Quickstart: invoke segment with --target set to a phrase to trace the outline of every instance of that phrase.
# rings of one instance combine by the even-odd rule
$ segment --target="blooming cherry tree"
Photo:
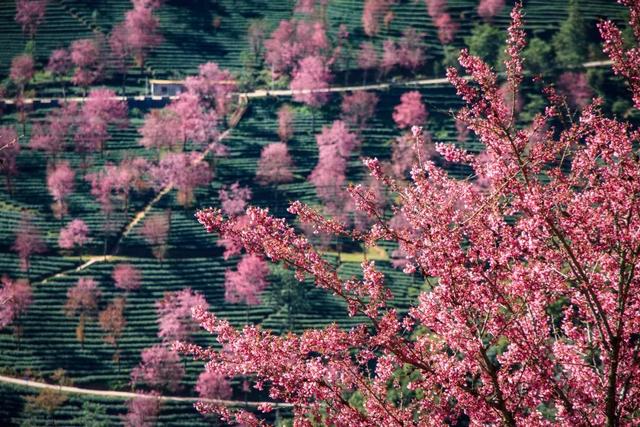
[[[256,178],[259,183],[263,185],[276,185],[293,181],[293,174],[291,169],[293,165],[293,161],[288,151],[287,145],[282,142],[269,144],[262,149],[256,173]]]
[[[76,330],[76,337],[83,347],[84,346],[85,334],[85,326],[87,319],[91,318],[97,312],[99,299],[101,294],[98,284],[92,277],[83,277],[79,279],[74,287],[68,289],[67,296],[67,301],[64,307],[65,314],[70,317],[75,316],[79,316],[79,321]]]
[[[31,214],[23,213],[22,217],[19,223],[14,243],[12,247],[17,253],[20,260],[20,269],[27,272],[27,276],[29,279],[31,262],[30,261],[31,255],[45,252],[47,248],[45,243],[42,238],[40,231],[33,222],[33,218]]]
[[[77,247],[81,251],[83,246],[90,241],[89,234],[89,229],[86,223],[82,220],[77,218],[69,222],[65,227],[61,228],[58,241],[59,248],[71,250]],[[80,256],[82,257],[82,252],[80,252]]]
[[[328,88],[331,79],[331,75],[325,61],[320,56],[310,56],[301,60],[298,67],[294,72],[290,87],[293,92],[293,99],[299,102],[302,102],[313,108],[317,108],[325,104],[329,99],[329,93],[321,91]]]
[[[53,207],[54,216],[59,219],[65,216],[68,210],[66,200],[74,191],[75,183],[75,174],[67,161],[59,163],[47,172],[47,185],[49,192],[53,198],[55,203]]]
[[[374,116],[379,99],[377,95],[371,92],[357,91],[352,94],[344,94],[341,106],[342,115],[341,116],[346,123],[360,132],[365,128],[368,121]]]
[[[184,368],[180,363],[180,356],[174,351],[169,349],[163,345],[159,344],[142,350],[140,364],[131,371],[131,380],[133,384],[145,384],[154,391],[160,392],[165,390],[173,392],[177,391],[181,386],[181,382],[185,372]]]
[[[48,0],[16,0],[16,13],[15,18],[16,22],[20,24],[24,33],[29,36],[32,41],[34,39],[37,29],[44,20]]]
[[[122,419],[124,427],[151,427],[156,425],[160,410],[161,410],[161,400],[158,398],[159,394],[155,392],[151,392],[144,396],[138,396],[128,401],[127,405],[128,411],[126,415],[122,416]]]
[[[186,288],[179,291],[171,292],[166,292],[161,300],[156,301],[155,305],[157,311],[159,328],[158,335],[164,342],[170,343],[177,340],[186,341],[190,339],[192,334],[198,330],[198,324],[194,322],[191,316],[192,307],[201,306],[209,307],[204,297],[201,293],[192,291],[191,288]]]
[[[458,180],[429,160],[419,158],[406,185],[386,175],[378,159],[364,160],[370,174],[396,194],[394,212],[405,215],[405,227],[395,228],[376,209],[375,195],[356,185],[350,191],[357,209],[378,220],[365,232],[350,231],[338,221],[328,220],[300,202],[293,202],[289,211],[320,230],[344,235],[371,246],[381,240],[397,242],[408,260],[403,271],[425,278],[425,287],[405,316],[396,311],[385,276],[371,260],[362,262],[362,278],[344,278],[283,219],[274,218],[261,208],[248,208],[249,221],[240,231],[216,209],[205,209],[196,215],[206,229],[236,240],[247,251],[293,268],[300,280],[311,275],[317,286],[345,300],[349,314],[367,317],[367,322],[347,330],[336,326],[281,336],[249,325],[241,331],[204,310],[194,309],[194,315],[217,339],[224,352],[182,344],[176,348],[208,361],[206,370],[227,377],[252,374],[259,385],[268,385],[270,398],[293,403],[296,423],[315,417],[330,425],[436,425],[461,423],[479,425],[621,425],[636,422],[640,385],[637,339],[640,279],[634,274],[640,243],[640,180],[637,150],[637,131],[633,124],[604,116],[599,101],[584,108],[575,122],[570,122],[554,89],[545,90],[551,104],[523,130],[501,96],[497,76],[488,64],[463,49],[459,60],[471,80],[451,67],[447,76],[466,105],[457,115],[487,148],[483,161],[450,143],[435,145],[443,160],[465,165],[491,182],[490,191],[479,191],[471,180]],[[507,81],[518,90],[525,77],[521,53],[526,44],[520,3],[511,13],[505,68]],[[227,422],[236,422],[238,412],[201,403],[199,409],[220,414]],[[632,28],[640,35],[640,6],[628,0]],[[616,42],[610,39],[613,24],[603,24],[606,43]],[[411,129],[417,143],[424,139],[420,127]],[[553,126],[543,137],[531,137],[546,125]],[[358,406],[350,398],[357,390]],[[243,412],[240,419],[254,418]]]
[[[142,275],[140,271],[131,264],[127,263],[122,263],[115,266],[112,273],[112,278],[116,287],[125,291],[128,292],[139,289],[141,285]]]
[[[12,280],[4,274],[1,280],[2,286],[0,289],[0,330],[15,322],[22,315],[26,312],[32,301],[32,292],[31,287],[27,281],[21,280]]]
[[[199,160],[199,153],[192,152],[190,153],[171,153],[167,155],[160,161],[158,165],[150,168],[150,174],[156,188],[159,189],[171,186],[178,191],[177,198],[179,203],[183,206],[188,206],[192,204],[194,199],[194,189],[198,187],[208,185],[212,178],[212,174],[206,163]]]
[[[278,111],[278,135],[281,141],[285,143],[290,140],[294,133],[293,122],[294,116],[294,112],[291,106],[287,105],[283,105]]]
[[[413,125],[421,125],[426,122],[428,115],[426,108],[423,103],[420,92],[417,91],[405,92],[401,97],[400,102],[401,103],[394,108],[393,119],[396,124],[400,129],[404,129]]]
[[[142,235],[149,245],[151,245],[153,254],[158,260],[162,261],[165,256],[167,248],[166,244],[170,225],[167,215],[163,214],[155,214],[148,217],[144,222],[141,231]]]
[[[12,179],[18,172],[16,159],[20,151],[20,146],[17,133],[13,127],[5,126],[0,126],[0,153],[0,172],[5,175],[6,183],[6,187],[9,193],[13,195],[13,183]]]
[[[223,185],[219,192],[219,196],[221,204],[221,208],[224,213],[229,216],[237,216],[244,213],[245,208],[252,195],[250,188],[246,187],[241,187],[239,183],[236,182],[228,187]]]
[[[480,0],[477,9],[478,15],[484,19],[485,21],[489,21],[502,10],[505,4],[505,0]]]
[[[249,306],[261,304],[260,294],[268,285],[267,278],[269,271],[268,265],[261,257],[251,254],[247,254],[239,261],[236,272],[228,269],[225,273],[225,301],[232,304],[243,303]]]
[[[86,88],[101,78],[103,73],[104,66],[100,50],[100,44],[98,40],[94,39],[82,39],[74,41],[71,45],[71,60],[75,67],[75,70],[71,81],[76,85],[83,87],[86,92]]]
[[[195,388],[196,392],[198,392],[199,396],[204,399],[219,399],[226,400],[231,398],[233,393],[229,382],[223,377],[214,373],[206,371],[203,371],[199,376]]]
[[[120,340],[127,323],[124,314],[124,309],[127,301],[121,297],[117,297],[99,314],[98,318],[101,329],[105,332],[103,339],[105,343],[114,347],[115,349],[112,359],[117,365],[119,373],[120,367],[120,351],[119,346]]]

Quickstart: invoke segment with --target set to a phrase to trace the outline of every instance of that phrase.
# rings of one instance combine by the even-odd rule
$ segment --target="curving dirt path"
[[[200,401],[208,403],[230,407],[245,407],[245,401],[224,400],[218,399],[202,399],[195,397],[167,396],[166,395],[152,396],[140,393],[116,391],[89,389],[71,386],[63,386],[28,380],[20,379],[8,376],[0,375],[0,382],[40,389],[50,389],[59,391],[70,394],[75,394],[118,398],[122,399],[143,398],[157,398],[163,401],[190,402],[196,402]],[[293,404],[285,403],[248,401],[246,406],[252,408],[256,408],[260,405],[268,403],[275,408],[292,408]]]

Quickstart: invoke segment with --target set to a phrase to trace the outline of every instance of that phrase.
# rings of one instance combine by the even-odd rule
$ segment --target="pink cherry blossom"
[[[293,78],[290,85],[290,89],[294,92],[293,99],[299,102],[303,102],[313,108],[317,108],[325,104],[329,99],[329,93],[321,91],[328,88],[331,79],[331,75],[325,61],[320,56],[310,56],[301,60],[296,70],[294,71]]]
[[[69,222],[65,227],[61,228],[58,241],[59,247],[63,249],[72,249],[76,247],[81,247],[89,242],[89,229],[86,223],[82,220],[76,218]]]
[[[32,302],[32,292],[31,287],[27,281],[23,280],[12,280],[4,274],[1,279],[2,285],[0,289],[0,330],[14,322],[27,311]]]
[[[144,384],[155,391],[162,391],[166,390],[174,392],[181,388],[181,382],[185,372],[184,368],[180,362],[180,357],[176,352],[167,348],[164,345],[158,344],[142,350],[140,364],[131,371],[131,380],[133,384]]]
[[[113,270],[112,276],[115,286],[128,292],[139,289],[141,285],[142,275],[140,271],[134,266],[128,263],[122,263],[116,265]]]
[[[191,311],[193,307],[200,306],[209,307],[204,297],[201,293],[192,291],[189,287],[179,291],[171,292],[166,292],[161,300],[156,301],[155,305],[157,310],[159,327],[158,336],[165,342],[172,342],[177,340],[184,341],[189,340],[192,334],[199,329],[197,323],[194,322],[191,316]]]
[[[248,254],[243,256],[237,266],[237,270],[235,271],[228,269],[225,273],[225,301],[231,303],[243,303],[247,305],[258,305],[261,303],[260,294],[268,285],[267,278],[269,271],[268,265],[262,258],[255,255]]]
[[[276,185],[293,181],[293,174],[291,169],[293,165],[293,161],[288,151],[287,145],[282,142],[269,144],[262,149],[256,173],[256,178],[259,183],[265,185]]]
[[[421,125],[425,123],[428,116],[427,111],[422,101],[421,93],[417,91],[405,92],[401,97],[400,102],[394,109],[393,115],[394,123],[401,129],[416,125]]]

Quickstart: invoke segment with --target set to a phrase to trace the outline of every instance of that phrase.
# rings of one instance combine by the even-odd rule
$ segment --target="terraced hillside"
[[[15,278],[27,278],[12,247],[21,218],[30,212],[47,245],[47,251],[32,257],[29,278],[34,288],[33,304],[19,322],[19,338],[11,327],[0,330],[0,373],[20,377],[30,374],[50,380],[56,370],[63,369],[76,386],[100,390],[130,390],[130,372],[140,361],[140,351],[159,342],[155,303],[167,292],[189,287],[203,294],[213,312],[240,328],[248,321],[282,334],[292,325],[294,333],[335,323],[346,328],[364,322],[362,317],[348,317],[345,303],[305,282],[304,288],[305,309],[288,318],[287,309],[280,304],[273,285],[261,295],[262,304],[254,306],[224,302],[224,272],[235,267],[239,257],[224,260],[216,238],[206,233],[194,218],[195,209],[220,205],[219,189],[236,181],[252,189],[252,203],[292,220],[286,209],[289,201],[300,200],[316,207],[320,202],[307,178],[319,160],[315,134],[340,117],[340,96],[334,94],[328,104],[316,111],[295,103],[294,134],[288,145],[294,164],[294,181],[274,188],[255,183],[257,163],[263,146],[278,141],[277,112],[282,105],[294,103],[289,97],[264,97],[251,99],[237,126],[231,129],[222,143],[228,147],[227,157],[205,159],[215,176],[210,184],[195,191],[195,205],[185,208],[178,203],[175,189],[151,205],[156,193],[149,188],[134,194],[126,212],[116,212],[110,219],[117,224],[116,230],[104,239],[105,216],[82,175],[100,170],[104,165],[132,157],[156,158],[157,152],[141,147],[139,130],[147,113],[168,103],[169,99],[139,100],[128,98],[129,122],[125,128],[110,128],[111,137],[104,152],[95,154],[87,170],[83,170],[83,156],[69,148],[60,155],[76,172],[76,189],[69,201],[69,216],[56,220],[46,182],[48,156],[28,146],[34,123],[42,121],[51,108],[39,106],[29,111],[19,154],[13,194],[0,186],[0,273]],[[198,65],[210,60],[239,74],[243,66],[243,53],[248,49],[247,30],[252,20],[264,20],[271,31],[281,20],[291,18],[294,0],[166,0],[158,12],[165,42],[151,53],[144,72],[134,70],[128,84],[133,92],[143,90],[145,73],[160,78],[179,78],[197,71]],[[462,103],[449,84],[434,84],[418,88],[400,83],[375,93],[380,99],[375,116],[361,133],[362,147],[349,158],[347,178],[351,184],[365,180],[361,157],[391,158],[391,143],[401,134],[391,118],[403,92],[419,90],[429,112],[427,128],[436,142],[457,142],[457,133],[452,114]],[[66,317],[63,310],[68,290],[82,277],[94,277],[101,292],[100,308],[124,293],[115,287],[111,275],[115,264],[129,262],[142,272],[142,289],[126,294],[126,327],[120,345],[119,363],[112,361],[113,348],[103,342],[103,333],[94,317],[87,322],[83,344],[76,339],[77,318]],[[36,59],[42,66],[51,50],[97,33],[106,35],[131,6],[129,0],[49,0],[45,21],[38,29],[35,47]],[[0,383],[0,425],[49,425],[54,418],[56,425],[83,426],[80,415],[96,404],[106,412],[98,417],[107,425],[119,425],[127,409],[124,399],[73,395],[53,414],[24,412],[26,397],[37,393],[32,388]],[[407,25],[426,33],[429,57],[442,56],[442,49],[423,1],[403,0],[393,6],[394,20],[372,39],[363,34],[361,0],[330,0],[327,12],[328,33],[335,34],[340,24],[347,24],[353,48],[370,39],[380,46],[387,37],[397,37]],[[423,280],[392,268],[389,256],[396,246],[383,243],[376,260],[394,294],[392,305],[405,314],[422,286]],[[0,2],[0,42],[6,47],[0,51],[0,76],[5,79],[12,57],[23,51],[26,41],[14,19],[14,0]],[[566,17],[565,1],[526,1],[527,25],[537,34],[554,32]],[[171,211],[166,260],[156,261],[141,232],[145,218],[135,216],[149,206],[148,215]],[[159,426],[221,425],[216,418],[199,416],[190,402],[165,402],[160,413]],[[86,221],[92,240],[85,248],[83,258],[58,249],[59,230],[72,217]],[[360,261],[364,258],[359,247],[331,245],[322,252],[344,278],[361,275]],[[480,21],[475,11],[476,0],[450,0],[448,10],[462,25],[453,45],[461,47],[474,24]],[[588,26],[603,16],[622,20],[621,7],[608,0],[582,0],[581,5]],[[204,364],[184,359],[187,374],[180,395],[195,396],[194,386]],[[232,379],[234,401],[267,399],[265,392],[243,392],[243,378]],[[61,86],[40,74],[34,86],[39,95],[59,95]],[[5,106],[0,125],[21,128],[19,114],[13,106]],[[471,170],[439,161],[454,177],[467,178]],[[208,333],[198,331],[194,340],[200,344],[217,345]],[[482,145],[471,137],[464,146],[475,154],[483,150]],[[509,8],[505,7],[493,22],[506,28]],[[108,79],[104,85],[118,87],[120,83]],[[187,151],[197,151],[197,146],[187,145]],[[122,232],[134,222],[129,234]]]

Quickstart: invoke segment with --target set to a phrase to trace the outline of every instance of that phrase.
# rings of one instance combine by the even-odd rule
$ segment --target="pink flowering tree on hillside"
[[[58,244],[61,249],[72,250],[77,248],[79,252],[81,261],[82,259],[82,249],[84,245],[90,242],[89,229],[86,223],[83,220],[75,218],[64,227],[60,229]]]
[[[423,104],[420,92],[417,91],[405,92],[401,97],[400,102],[394,109],[393,120],[401,130],[414,125],[421,125],[426,122],[428,115],[425,105]]]
[[[362,20],[364,32],[368,36],[374,36],[379,32],[380,26],[380,21],[389,13],[391,6],[396,2],[393,0],[365,0],[363,8]]]
[[[293,100],[304,103],[312,108],[312,132],[315,127],[315,110],[323,105],[329,100],[330,94],[324,90],[329,89],[329,83],[332,77],[326,62],[321,57],[315,56],[310,56],[301,60],[293,75],[289,88],[293,91]]]
[[[209,110],[205,109],[201,102],[201,97],[192,93],[183,93],[167,107],[168,111],[174,113],[177,120],[179,135],[183,152],[186,148],[187,141],[190,141],[200,148],[219,144],[217,140],[219,135],[218,128],[218,115],[215,110]],[[213,147],[212,151],[217,155],[222,153],[221,148]],[[219,107],[226,111],[227,105]],[[172,136],[172,131],[166,132]],[[224,93],[220,96],[226,96]]]
[[[76,85],[82,87],[85,93],[88,87],[100,79],[103,75],[104,65],[100,47],[100,43],[98,39],[82,39],[74,41],[71,45],[70,50],[71,61],[75,67],[75,70],[71,81]]]
[[[30,280],[31,255],[44,253],[47,248],[39,228],[35,225],[33,216],[27,212],[23,212],[18,227],[14,243],[12,248],[18,255],[20,262],[20,269],[27,272],[27,280]]]
[[[491,181],[490,191],[478,191],[472,179],[456,179],[432,162],[421,159],[412,167],[411,181],[404,185],[385,174],[378,159],[364,160],[372,176],[396,194],[393,210],[406,216],[405,229],[393,227],[374,207],[376,199],[360,186],[350,190],[358,209],[378,220],[368,231],[355,233],[336,220],[328,220],[298,201],[290,206],[291,213],[323,230],[347,236],[371,246],[381,240],[397,242],[406,255],[405,273],[419,273],[426,285],[405,316],[395,310],[385,276],[371,260],[362,262],[362,278],[344,278],[283,220],[271,217],[265,209],[249,208],[249,221],[240,231],[216,209],[205,209],[196,215],[207,230],[237,240],[247,251],[293,268],[300,279],[310,275],[318,287],[343,299],[350,315],[367,317],[367,322],[346,330],[335,326],[282,336],[251,326],[240,331],[213,314],[196,308],[193,316],[216,337],[222,352],[179,344],[178,349],[207,361],[206,370],[227,377],[252,374],[259,385],[268,384],[271,399],[293,403],[296,423],[315,417],[325,424],[410,426],[454,424],[523,426],[536,425],[636,425],[640,398],[638,339],[640,277],[636,273],[640,243],[640,181],[636,125],[605,116],[598,101],[583,108],[574,122],[553,89],[546,89],[550,105],[523,129],[500,96],[498,77],[489,65],[463,50],[459,58],[465,75],[451,67],[447,76],[466,105],[457,113],[489,153],[480,164],[476,156],[448,143],[435,146],[445,161],[462,164]],[[525,78],[521,53],[526,44],[520,4],[514,7],[506,51],[505,78],[518,90]],[[637,76],[638,57],[618,43],[619,31],[612,22],[600,24],[607,50],[624,78]],[[634,33],[640,37],[640,4],[626,0]],[[220,414],[228,423],[237,420],[235,411],[201,403],[199,409]],[[630,87],[638,105],[640,84],[632,79]],[[531,136],[546,125],[551,126],[543,138]],[[424,137],[417,126],[413,131],[417,143]],[[621,67],[622,59],[635,67]],[[350,399],[356,391],[359,404]]]
[[[427,11],[438,31],[438,38],[442,44],[448,44],[452,42],[459,27],[458,23],[454,22],[449,13],[446,14],[447,0],[425,0]]]
[[[224,117],[229,111],[231,104],[233,92],[236,90],[237,86],[235,79],[229,71],[222,69],[214,62],[208,62],[199,66],[199,75],[187,77],[185,81],[185,85],[188,91],[194,95],[209,108],[213,108],[219,116]]]
[[[169,349],[162,344],[158,344],[142,350],[140,364],[131,371],[131,381],[133,385],[140,384],[144,384],[154,391],[160,392],[164,391],[177,392],[181,387],[181,382],[185,372],[184,368],[180,363],[180,356],[174,351]]]
[[[341,116],[343,120],[360,134],[366,126],[368,121],[374,116],[379,99],[377,95],[371,92],[357,91],[352,94],[344,94],[341,106]]]
[[[21,335],[21,326],[19,322],[20,317],[25,314],[32,302],[32,289],[28,282],[24,280],[13,280],[4,274],[1,280],[2,286],[0,289],[0,329],[3,329],[12,324],[14,329],[15,336],[19,339]]]
[[[359,67],[363,70],[363,84],[367,84],[367,76],[370,71],[374,70],[378,67],[380,63],[377,52],[373,43],[367,42],[363,42],[360,46],[358,54],[357,62]]]
[[[219,197],[221,205],[221,209],[227,216],[234,217],[244,213],[247,204],[251,199],[252,193],[250,188],[240,186],[239,182],[235,182],[229,186],[223,186],[219,191]]]
[[[292,19],[288,21],[284,20],[280,22],[278,27],[272,34],[270,38],[265,41],[265,62],[270,66],[273,77],[291,73],[303,58],[311,56],[326,58],[330,50],[329,40],[326,34],[325,26],[321,22],[304,20]]]
[[[382,70],[386,73],[395,68],[404,68],[410,70],[415,74],[417,70],[423,66],[426,59],[425,54],[424,33],[417,32],[414,28],[409,27],[403,30],[403,35],[398,41],[390,40],[386,40],[383,44],[383,55],[381,63]]]
[[[192,152],[190,153],[171,153],[167,155],[160,161],[158,165],[150,168],[150,174],[156,188],[160,189],[171,186],[177,190],[177,200],[179,204],[186,207],[191,205],[194,200],[194,190],[198,187],[205,186],[209,184],[212,178],[212,174],[206,163],[198,159],[198,153]]]
[[[16,10],[15,21],[21,25],[23,33],[29,36],[30,40],[34,40],[37,29],[44,20],[48,0],[16,0]]]
[[[489,21],[495,16],[504,8],[505,4],[505,0],[480,0],[477,9],[478,15],[484,19],[485,21]]]
[[[199,376],[195,388],[196,391],[202,399],[218,399],[227,400],[231,398],[233,393],[230,383],[224,377],[208,371],[203,371]]]
[[[48,112],[45,118],[44,122],[33,123],[29,145],[33,149],[43,151],[49,164],[54,164],[58,159],[60,153],[64,151],[67,145],[68,140],[71,135],[75,131],[78,120],[79,113],[77,103],[70,102]]]
[[[586,73],[564,72],[558,78],[557,86],[560,94],[566,97],[569,107],[573,109],[580,109],[586,106],[593,97],[593,91],[589,85],[588,78]]]
[[[9,194],[13,196],[13,177],[17,175],[18,171],[16,159],[20,151],[20,146],[18,136],[16,131],[13,127],[5,126],[0,126],[0,153],[0,171],[5,177],[6,188]]]
[[[12,59],[9,75],[11,80],[19,87],[20,96],[23,96],[25,86],[29,83],[34,76],[35,72],[35,64],[32,55],[28,54],[21,54]]]
[[[177,340],[182,341],[189,341],[192,335],[199,330],[198,324],[193,319],[191,315],[191,311],[193,307],[200,306],[209,307],[202,293],[186,288],[179,291],[171,292],[165,292],[164,297],[155,303],[159,323],[158,337],[162,339],[164,343],[171,343]]]
[[[121,416],[124,427],[150,427],[156,425],[159,414],[162,404],[161,400],[158,398],[159,394],[153,392],[148,394],[145,396],[138,396],[128,401],[127,406],[128,410],[126,415]]]
[[[153,255],[160,261],[164,260],[167,249],[167,240],[169,232],[170,222],[169,216],[166,214],[154,214],[145,219],[140,232],[145,240],[151,247]]]
[[[242,257],[237,266],[237,270],[227,269],[225,273],[225,301],[232,304],[243,303],[248,307],[261,304],[260,294],[268,285],[267,277],[269,273],[268,264],[261,257],[251,254],[247,254]]]
[[[122,263],[115,266],[112,272],[112,278],[116,288],[121,289],[128,293],[129,292],[139,289],[142,281],[142,273],[134,265],[127,263]]]
[[[65,315],[69,317],[78,316],[79,320],[76,329],[76,338],[81,344],[82,348],[84,348],[86,321],[91,318],[97,313],[99,301],[101,294],[98,284],[92,277],[83,277],[79,279],[74,287],[68,289],[66,302],[64,308]]]
[[[47,171],[47,187],[54,201],[52,208],[55,217],[59,219],[63,218],[68,213],[68,208],[66,199],[73,193],[75,186],[75,174],[67,161],[59,163]]]
[[[256,178],[259,183],[263,185],[271,185],[276,186],[280,184],[291,182],[293,179],[292,167],[293,163],[286,144],[282,142],[277,143],[273,143],[263,147],[256,172]],[[278,194],[276,190],[275,194]]]
[[[294,133],[293,122],[295,115],[293,109],[290,105],[283,105],[278,111],[278,134],[280,141],[285,143],[289,141],[292,137]]]
[[[162,43],[163,39],[158,30],[159,24],[159,20],[154,14],[155,9],[159,6],[159,2],[139,1],[133,1],[134,8],[126,12],[122,31],[121,36],[123,36],[128,53],[132,55],[134,60],[138,67],[142,68],[149,51]]]
[[[51,51],[46,69],[52,76],[55,82],[61,86],[62,90],[63,98],[66,98],[66,83],[62,78],[69,74],[73,67],[73,63],[69,51],[66,49],[62,48]]]
[[[176,112],[166,108],[161,109],[155,109],[145,115],[145,119],[143,124],[138,130],[141,136],[139,143],[147,149],[156,149],[158,161],[160,158],[160,154],[162,150],[172,150],[179,147],[182,137],[181,133],[180,118]]]
[[[128,127],[128,110],[126,101],[117,99],[116,95],[114,91],[106,88],[91,89],[91,91],[82,107],[80,120],[89,124],[89,126],[104,129],[112,125],[122,129]],[[100,143],[100,151],[104,151],[106,147],[106,139]]]

